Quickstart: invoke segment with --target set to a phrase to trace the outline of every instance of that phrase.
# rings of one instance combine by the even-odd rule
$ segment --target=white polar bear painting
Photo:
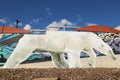
[[[116,60],[116,56],[113,51],[111,47],[107,44],[99,37],[94,33],[90,32],[83,32],[65,31],[47,31],[46,34],[42,35],[25,34],[19,41],[17,45],[14,50],[10,56],[7,60],[3,67],[4,68],[15,68],[19,67],[20,63],[24,61],[30,56],[35,53],[32,53],[37,49],[41,52],[39,53],[46,54],[44,53],[49,52],[52,58],[53,67],[62,68],[85,68],[81,65],[83,65],[86,63],[82,63],[81,60],[80,56],[80,52],[84,52],[88,54],[90,56],[87,64],[91,67],[93,68],[96,67],[97,62],[96,61],[97,57],[98,58],[94,50],[92,49],[96,49],[103,54],[105,54],[107,58],[107,56],[112,57],[109,59],[114,61],[114,62],[118,61]],[[68,54],[67,55],[67,59],[65,58],[64,53]],[[102,62],[103,64],[105,63],[103,62]],[[46,65],[47,67],[47,64]],[[49,66],[48,67],[49,69]]]

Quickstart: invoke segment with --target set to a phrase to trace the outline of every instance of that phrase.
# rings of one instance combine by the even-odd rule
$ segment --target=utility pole
[[[18,26],[20,22],[17,18],[16,20],[16,28],[20,28]]]

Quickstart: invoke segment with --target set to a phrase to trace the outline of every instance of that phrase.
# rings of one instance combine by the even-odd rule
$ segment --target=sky
[[[0,25],[4,26],[8,25],[9,26],[15,26],[15,20],[17,19],[20,21],[19,26],[19,28],[23,28],[40,29],[46,29],[46,27],[51,26],[71,26],[84,27],[90,25],[104,25],[109,26],[114,28],[120,25],[120,0],[0,0]]]

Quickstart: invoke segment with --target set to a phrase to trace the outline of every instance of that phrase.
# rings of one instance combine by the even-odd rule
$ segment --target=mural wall
[[[17,45],[19,40],[21,40],[19,39],[25,35],[23,34],[2,34],[4,35],[0,35],[2,36],[0,40],[0,65],[4,65],[4,64],[9,57],[12,53]],[[36,53],[32,55],[25,61],[22,63],[25,63],[33,61],[33,60],[38,61],[39,58],[39,61],[46,61],[51,59],[49,55],[41,54],[40,54],[36,52]]]
[[[12,53],[17,45],[17,44],[19,40],[24,34],[6,34],[2,35],[2,36],[0,40],[0,65],[3,65]],[[103,33],[100,32],[95,33],[100,37],[101,37],[102,40],[108,44],[109,44],[109,45],[113,50],[115,54],[120,54],[120,34],[112,33],[105,33],[101,32]],[[51,59],[50,55],[46,54],[47,55],[43,54],[39,54],[37,53],[29,57],[26,61],[32,61],[38,59],[40,61],[42,61],[51,60]],[[82,51],[81,57],[83,57],[83,58],[87,56],[89,55],[87,55],[83,52]],[[98,56],[101,55],[99,51],[95,50],[94,50]],[[65,53],[65,57],[67,58],[67,56]]]
[[[120,34],[114,33],[98,33],[100,32],[96,33],[100,38],[101,36],[101,39],[109,45],[113,50],[115,54],[120,54]]]

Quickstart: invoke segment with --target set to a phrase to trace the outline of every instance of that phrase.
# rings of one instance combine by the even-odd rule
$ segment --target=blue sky
[[[32,29],[40,28],[38,29],[44,29],[49,25],[70,25],[84,27],[88,25],[96,24],[100,25],[104,25],[114,27],[118,27],[116,26],[120,25],[120,0],[0,0],[0,24],[3,25],[8,25],[15,26],[15,20],[18,19],[19,19],[21,23],[20,23],[19,27],[22,28],[28,25],[32,27]]]

